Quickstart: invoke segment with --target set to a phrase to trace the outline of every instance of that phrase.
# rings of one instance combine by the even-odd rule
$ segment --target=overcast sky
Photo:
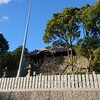
[[[49,44],[44,44],[43,40],[42,39],[47,21],[52,17],[53,13],[57,12],[61,12],[65,7],[81,7],[86,4],[89,3],[87,4],[94,5],[92,4],[98,0],[33,0],[33,3],[31,15],[29,29],[27,41],[27,43],[26,47],[27,47],[29,51],[33,51],[35,49],[39,48],[43,48],[47,46]],[[11,51],[15,49],[19,46],[23,44],[23,41],[25,30],[27,15],[28,11],[29,3],[30,0],[0,0],[0,32],[2,32],[4,36],[9,42],[10,47],[9,51]]]

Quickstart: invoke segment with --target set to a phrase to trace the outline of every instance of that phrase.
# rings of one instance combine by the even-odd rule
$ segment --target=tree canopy
[[[22,46],[18,46],[11,54],[12,54],[14,60],[15,68],[18,68],[21,55],[22,50]],[[24,57],[24,59],[27,57],[25,57],[28,53],[28,49],[26,48],[25,48]]]
[[[78,10],[80,9],[76,8],[65,8],[61,13],[57,13],[53,14],[53,17],[49,20],[48,20],[45,31],[43,38],[44,42],[47,43],[53,42],[55,41],[62,40],[62,42],[66,44],[66,43],[71,42],[72,42],[76,39],[75,38],[79,36],[79,32],[81,31],[78,30],[78,26],[79,27],[77,23],[78,23],[78,20],[76,16],[74,15],[76,15]]]
[[[81,19],[84,27],[86,31],[89,35],[96,36],[100,36],[100,26],[99,28],[100,24],[100,1],[96,2],[93,6],[88,6],[90,5],[80,8],[83,9],[81,13],[83,13],[81,15]]]
[[[0,54],[5,53],[8,51],[9,47],[8,42],[5,38],[1,32],[0,34]]]
[[[44,34],[43,39],[45,43],[52,43],[54,47],[55,46],[66,46],[67,50],[68,53],[70,47],[71,52],[71,56],[72,56],[72,52],[73,48],[76,50],[76,54],[82,56],[86,57],[89,61],[89,67],[93,58],[92,58],[94,54],[93,51],[100,47],[100,1],[99,1],[97,2],[91,6],[88,4],[80,8],[72,7],[68,8],[64,8],[62,12],[60,13],[54,13],[51,19],[48,20],[45,30]]]

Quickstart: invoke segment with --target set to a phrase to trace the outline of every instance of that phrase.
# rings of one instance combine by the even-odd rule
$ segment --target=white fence
[[[0,78],[0,91],[7,90],[17,90],[22,89],[20,90],[29,89],[34,89],[32,90],[39,89],[68,89],[75,88],[79,89],[90,88],[88,89],[93,88],[100,89],[100,74],[85,74],[79,75],[81,74],[75,75],[77,74],[73,74],[69,75],[38,75],[30,77],[22,77],[16,78],[18,77],[10,78]]]

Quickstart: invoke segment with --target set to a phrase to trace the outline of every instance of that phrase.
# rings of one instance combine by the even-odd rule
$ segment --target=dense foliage
[[[18,69],[19,64],[21,55],[22,50],[22,46],[20,46],[17,48],[11,53],[14,61],[14,68]],[[26,59],[26,55],[28,54],[28,50],[29,49],[25,48],[24,55],[24,59]]]
[[[69,64],[73,66],[73,48],[76,52],[77,56],[81,56],[80,57],[84,56],[88,61],[88,71],[90,71],[92,66],[96,66],[95,62],[96,63],[98,64],[98,67],[100,67],[100,63],[97,63],[99,59],[96,60],[97,55],[93,52],[100,47],[100,1],[98,1],[92,6],[91,6],[88,4],[80,8],[72,7],[68,8],[64,8],[62,12],[60,13],[54,13],[52,17],[47,23],[44,34],[43,39],[45,43],[52,43],[53,47],[58,46],[65,46],[67,50],[70,61],[70,63]],[[70,50],[70,54],[69,52]],[[95,63],[92,63],[93,62]]]
[[[0,54],[5,53],[8,51],[9,47],[8,42],[4,37],[2,33],[0,33]]]
[[[94,70],[97,70],[95,71],[100,72],[100,47],[98,48],[94,51],[94,58],[92,63],[94,67],[93,66]]]

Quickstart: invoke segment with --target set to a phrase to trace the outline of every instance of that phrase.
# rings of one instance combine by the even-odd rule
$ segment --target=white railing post
[[[93,88],[94,88],[93,79],[92,75],[90,73],[89,77],[90,81],[90,87]]]
[[[87,73],[86,74],[86,80],[87,88],[90,88],[89,79],[89,77]]]
[[[71,88],[71,84],[70,75],[68,75],[68,88]]]
[[[100,74],[97,74],[98,86],[100,89]]]
[[[98,87],[97,77],[95,73],[93,73],[94,84],[95,88],[99,88]]]
[[[82,87],[85,88],[86,88],[86,79],[84,73],[82,76]]]

